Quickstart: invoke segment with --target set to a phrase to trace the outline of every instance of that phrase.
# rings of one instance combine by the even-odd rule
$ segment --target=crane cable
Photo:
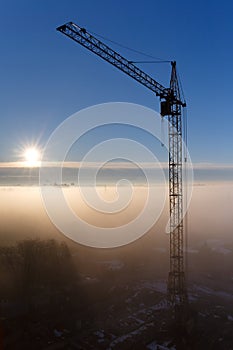
[[[144,56],[153,59],[157,60],[152,62],[148,61],[140,61],[138,62],[130,61],[130,63],[158,63],[171,62],[171,60],[165,60],[161,58],[157,57],[154,56],[146,53],[129,47],[125,45],[121,44],[118,42],[112,40],[99,34],[95,32],[90,31],[88,32],[104,40],[112,43],[118,46],[133,52]]]
[[[182,84],[178,70],[176,69],[177,74],[178,82],[180,89],[183,102],[186,104],[186,101],[183,88],[182,85]],[[186,130],[187,132],[187,129]]]
[[[161,147],[164,147],[165,142],[165,138],[164,123],[164,118],[165,117],[161,116]]]
[[[141,63],[145,64],[146,63],[171,63],[171,61],[167,60],[163,60],[157,61],[159,60],[155,61],[129,61],[129,63],[137,63],[137,64]]]
[[[183,143],[184,141],[184,193],[184,207],[186,211],[185,213],[184,220],[184,240],[185,244],[184,244],[185,264],[185,273],[187,281],[188,281],[188,213],[187,209],[188,203],[188,178],[187,169],[188,143],[188,139],[187,118],[187,109],[183,107],[183,128],[184,138]]]
[[[185,259],[184,266],[186,279],[188,285],[188,267],[189,269],[188,262],[188,213],[187,209],[188,203],[188,163],[187,165],[188,158],[187,160],[188,154],[188,131],[187,114],[187,110],[185,106],[182,110],[183,112],[183,128],[184,156],[184,204],[183,206],[186,211],[183,219],[184,223],[184,255]],[[182,99],[186,106],[186,101],[182,84],[179,73],[177,70],[178,85],[179,84]]]

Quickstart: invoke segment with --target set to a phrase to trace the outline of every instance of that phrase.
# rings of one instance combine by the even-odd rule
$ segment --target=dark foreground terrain
[[[89,254],[88,263],[73,248],[69,249],[66,244],[49,241],[28,241],[19,243],[16,247],[1,248],[1,272],[3,277],[1,288],[1,349],[81,349],[85,350],[94,349],[214,349],[233,350],[233,284],[230,273],[226,271],[220,275],[210,266],[203,268],[202,273],[197,270],[203,251],[191,259],[189,286],[189,311],[185,325],[182,331],[172,320],[172,315],[167,303],[166,292],[167,255],[163,250],[144,259],[131,260],[123,253],[111,259],[103,254],[91,255],[91,251],[86,251],[84,255]],[[221,259],[218,254],[215,259]]]

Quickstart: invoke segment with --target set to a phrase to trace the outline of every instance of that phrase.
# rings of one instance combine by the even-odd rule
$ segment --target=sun
[[[31,167],[35,167],[40,165],[41,154],[39,150],[40,149],[38,149],[34,147],[30,147],[30,148],[25,149],[24,153],[25,165]]]

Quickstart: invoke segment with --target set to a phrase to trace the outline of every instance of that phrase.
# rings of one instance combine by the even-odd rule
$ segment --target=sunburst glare
[[[41,151],[36,147],[29,147],[25,149],[23,153],[24,161],[25,166],[31,167],[35,167],[40,166],[41,156]]]

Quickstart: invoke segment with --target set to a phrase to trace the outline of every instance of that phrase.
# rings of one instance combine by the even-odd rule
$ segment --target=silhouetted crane
[[[161,104],[161,117],[167,116],[169,123],[169,180],[170,224],[170,270],[168,278],[168,291],[169,299],[174,309],[178,309],[186,304],[187,300],[184,265],[184,236],[183,213],[182,169],[183,158],[182,153],[182,109],[187,105],[181,98],[180,88],[176,68],[176,62],[172,60],[171,65],[172,66],[170,84],[168,88],[164,87],[151,77],[125,58],[92,35],[85,29],[71,22],[57,28],[57,30],[83,46],[113,65],[155,93],[160,98]]]

